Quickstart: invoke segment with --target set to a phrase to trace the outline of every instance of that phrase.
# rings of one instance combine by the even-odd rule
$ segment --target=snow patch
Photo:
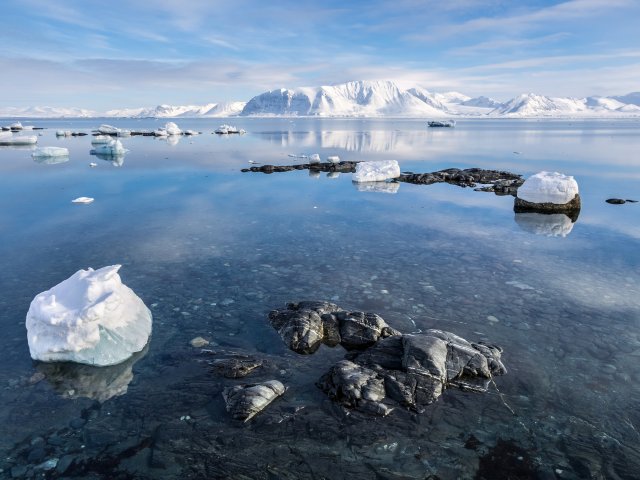
[[[531,203],[550,203],[562,205],[571,201],[579,193],[578,189],[578,185],[574,178],[557,172],[550,172],[542,171],[526,179],[522,186],[518,187],[517,197]]]

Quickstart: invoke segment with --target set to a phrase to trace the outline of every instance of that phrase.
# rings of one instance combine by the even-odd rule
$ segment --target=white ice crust
[[[69,156],[69,151],[67,148],[50,146],[51,147],[44,147],[36,148],[31,154],[33,158],[56,157]]]
[[[518,188],[517,197],[531,203],[542,203],[565,204],[573,200],[578,193],[578,185],[574,178],[557,172],[550,172],[542,171],[530,177]]]
[[[361,162],[356,165],[356,170],[353,176],[352,180],[357,183],[364,182],[369,182],[384,181],[390,179],[398,178],[400,175],[400,168],[398,162],[395,160],[386,160],[384,161],[379,161]]]
[[[53,288],[37,295],[31,303],[26,319],[29,349],[32,359],[48,362],[67,361],[97,366],[113,365],[123,362],[136,352],[141,351],[147,343],[152,330],[152,319],[151,312],[133,291],[122,283],[118,272],[120,264],[95,270],[80,270]]]

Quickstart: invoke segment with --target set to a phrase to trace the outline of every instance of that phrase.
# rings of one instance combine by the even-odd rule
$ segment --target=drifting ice
[[[561,205],[568,203],[578,194],[578,185],[574,178],[560,173],[542,171],[528,178],[517,190],[517,197],[531,203],[549,203]]]
[[[38,139],[37,136],[13,136],[11,132],[0,132],[0,145],[31,145],[36,144]]]
[[[32,359],[48,362],[67,361],[98,366],[114,365],[122,362],[144,348],[151,333],[152,325],[151,313],[138,296],[121,282],[118,272],[120,264],[95,270],[91,269],[81,270],[51,289],[36,296],[31,303],[26,319],[29,349]]]
[[[90,197],[79,197],[73,200],[72,199],[72,203],[84,204],[88,204],[93,202],[94,200],[94,198]]]
[[[110,140],[108,144],[99,145],[89,153],[91,154],[108,156],[120,156],[125,154],[128,150],[123,147],[122,143],[118,140]]]
[[[172,122],[167,122],[164,128],[168,135],[181,135],[182,133],[181,129],[178,127],[176,123]]]
[[[384,181],[390,179],[394,179],[400,177],[400,168],[398,162],[395,160],[388,160],[386,161],[379,161],[363,162],[357,163],[355,172],[353,176],[353,181],[358,183],[363,182],[369,182]]]

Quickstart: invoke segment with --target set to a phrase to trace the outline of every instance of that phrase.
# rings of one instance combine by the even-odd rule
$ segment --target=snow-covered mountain
[[[164,104],[151,108],[142,108],[111,110],[106,112],[103,116],[110,117],[115,117],[142,118],[151,117],[156,118],[201,117],[222,117],[233,116],[239,114],[245,106],[245,102],[232,102],[228,103],[212,103],[201,105],[174,106]]]
[[[573,98],[567,97],[550,97],[528,93],[516,97],[491,111],[488,115],[504,117],[554,117],[627,116],[631,114],[640,114],[640,107],[623,103],[612,98],[602,97]]]
[[[78,108],[36,107],[0,107],[0,117],[9,118],[117,117],[130,118],[163,118],[255,116],[309,116],[332,117],[397,117],[436,118],[462,116],[469,117],[507,117],[520,118],[553,117],[640,117],[640,91],[625,95],[606,97],[595,96],[583,98],[551,97],[531,93],[520,95],[504,103],[485,96],[471,97],[456,91],[440,93],[430,91],[418,86],[404,90],[392,81],[354,81],[330,86],[292,88],[284,88],[268,91],[254,97],[247,102],[213,103],[180,106],[163,104],[150,108],[128,108],[99,112]]]
[[[283,88],[266,92],[251,99],[240,113],[244,116],[320,116],[369,117],[392,116],[421,117],[441,117],[449,115],[445,107],[423,91],[425,97],[410,91],[400,89],[396,84],[390,81],[355,81],[331,86],[307,87],[292,89]],[[428,101],[424,100],[428,95]]]

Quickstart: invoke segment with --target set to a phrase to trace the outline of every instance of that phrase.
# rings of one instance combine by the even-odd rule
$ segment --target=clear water
[[[640,121],[461,121],[455,129],[427,129],[422,121],[394,120],[238,119],[235,123],[249,132],[243,136],[213,136],[219,121],[184,119],[177,124],[205,132],[174,144],[146,136],[122,139],[129,151],[120,167],[89,155],[91,137],[55,138],[55,129],[90,130],[100,120],[43,120],[39,145],[69,147],[70,161],[52,165],[34,163],[27,150],[0,146],[0,292],[2,369],[0,375],[0,476],[57,477],[61,469],[44,470],[47,459],[69,464],[67,478],[487,478],[638,478],[640,470],[640,204],[608,205],[607,197],[640,199]],[[332,300],[346,308],[378,312],[390,325],[407,332],[439,327],[473,341],[485,339],[502,346],[508,371],[486,395],[449,390],[421,416],[398,410],[386,418],[374,418],[334,406],[313,383],[345,352],[324,347],[312,357],[289,353],[267,322],[268,310],[302,299]],[[37,365],[29,357],[24,321],[31,299],[81,268],[103,266],[121,262],[121,277],[152,309],[155,327],[148,349],[125,365],[102,370]],[[450,167],[503,169],[526,175],[547,169],[574,175],[581,187],[582,212],[567,236],[545,236],[513,213],[513,199],[447,185],[400,185],[395,194],[357,191],[347,173],[334,178],[297,171],[269,175],[239,172],[251,162],[279,164],[296,163],[288,154],[338,155],[345,160],[398,159],[403,170],[426,172]],[[226,414],[221,392],[225,386],[274,378],[281,380],[289,390],[252,421],[240,425]],[[208,361],[232,353],[255,355],[265,364],[243,380],[227,380],[211,371]],[[165,122],[148,119],[108,121],[129,129],[153,129]],[[190,346],[189,341],[199,335],[211,341],[210,354]],[[73,205],[70,200],[82,195],[96,198],[92,205]]]

